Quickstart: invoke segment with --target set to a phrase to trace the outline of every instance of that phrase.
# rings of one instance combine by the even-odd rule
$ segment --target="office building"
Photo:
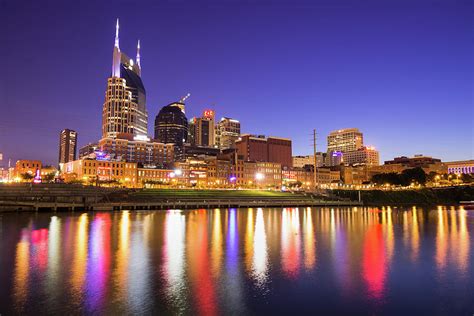
[[[125,138],[146,137],[147,133],[147,124],[148,116],[146,106],[146,92],[141,77],[140,50],[140,42],[138,42],[137,49],[137,53],[135,61],[122,52],[119,47],[119,23],[117,19],[115,42],[113,53],[112,73],[110,78],[108,78],[102,115],[102,138]]]
[[[76,159],[77,143],[77,132],[69,129],[65,129],[60,132],[59,147],[59,164],[63,164],[67,162],[72,161]]]
[[[234,148],[235,146],[235,142],[240,136],[240,121],[230,118],[224,117],[217,123],[216,128],[216,142],[217,146],[221,149]]]
[[[183,160],[183,147],[188,138],[188,124],[187,119],[184,113],[184,103],[178,102],[174,102],[162,108],[156,117],[155,122],[155,140],[158,142],[168,144],[170,143],[175,145],[175,160]]]
[[[291,140],[286,138],[270,137],[266,138],[262,135],[257,135],[243,134],[235,143],[236,148],[239,156],[242,156],[242,159],[247,161],[268,162],[280,163],[282,167],[292,167],[292,144]]]
[[[363,164],[376,166],[380,164],[379,157],[379,152],[373,147],[362,147],[354,151],[343,152],[343,160],[344,164],[349,165]]]
[[[215,147],[215,112],[212,110],[205,110],[202,117],[195,117],[190,120],[189,125],[189,142],[191,145],[209,147]]]
[[[355,151],[363,146],[363,134],[356,128],[350,128],[348,129],[344,129],[338,130],[331,132],[327,138],[327,150],[328,154],[332,152],[342,152]]]

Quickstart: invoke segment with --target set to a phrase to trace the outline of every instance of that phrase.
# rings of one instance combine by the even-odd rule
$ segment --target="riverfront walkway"
[[[200,190],[196,189],[184,190],[160,189],[146,189],[136,190],[61,184],[43,184],[37,185],[19,184],[17,185],[0,185],[0,211],[99,211],[122,210],[151,210],[217,208],[271,207],[335,206],[350,206],[363,205],[359,202],[347,199],[335,198],[319,195],[260,190]]]

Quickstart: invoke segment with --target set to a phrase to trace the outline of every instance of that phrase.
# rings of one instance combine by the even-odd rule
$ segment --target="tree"
[[[52,173],[49,173],[42,177],[44,178],[42,180],[45,182],[51,182],[53,181],[55,177],[55,173],[54,172],[50,172]]]
[[[414,182],[421,184],[421,185],[425,185],[425,184],[427,180],[427,176],[425,172],[422,168],[418,167],[417,168],[407,169],[403,170],[400,176],[401,182],[402,185],[407,186]]]
[[[21,174],[21,178],[26,181],[29,181],[33,179],[34,177],[33,175],[27,172],[28,173],[25,173]]]
[[[462,182],[466,183],[470,183],[474,182],[474,174],[462,174],[461,177]]]

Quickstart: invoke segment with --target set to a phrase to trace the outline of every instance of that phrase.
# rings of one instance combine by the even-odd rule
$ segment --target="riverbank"
[[[459,205],[461,201],[474,201],[474,185],[469,186],[444,187],[436,188],[427,188],[408,190],[360,190],[360,198],[364,205],[376,206],[385,205]],[[359,198],[359,191],[353,190],[332,190],[333,194],[342,198],[353,199],[355,200]]]
[[[209,190],[187,189],[130,189],[110,188],[63,184],[41,184],[37,185],[23,184],[15,185],[0,185],[0,212],[4,211],[83,211],[132,210],[150,210],[216,208],[247,208],[270,207],[295,207],[318,206],[326,207],[341,206],[372,206],[395,205],[405,206],[420,205],[459,205],[460,201],[474,201],[474,186],[435,188],[428,188],[413,190],[397,190],[393,191],[383,190],[330,190],[315,194],[300,192],[285,192],[262,190]]]
[[[202,208],[243,208],[276,207],[334,206],[358,206],[363,205],[359,202],[340,197],[329,197],[325,195],[319,195],[261,190],[201,190],[141,189],[141,190],[109,188],[60,184],[52,184],[0,186],[0,211],[93,211],[120,210],[124,209],[133,210],[197,209]]]

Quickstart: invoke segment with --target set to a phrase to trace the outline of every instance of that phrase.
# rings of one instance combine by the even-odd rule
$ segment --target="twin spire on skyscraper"
[[[120,77],[120,72],[121,54],[119,46],[119,20],[117,17],[116,23],[115,42],[114,46],[113,59],[112,73],[112,77]],[[140,50],[140,40],[138,40],[137,47],[136,63],[138,67],[138,70],[140,76],[141,74]]]

